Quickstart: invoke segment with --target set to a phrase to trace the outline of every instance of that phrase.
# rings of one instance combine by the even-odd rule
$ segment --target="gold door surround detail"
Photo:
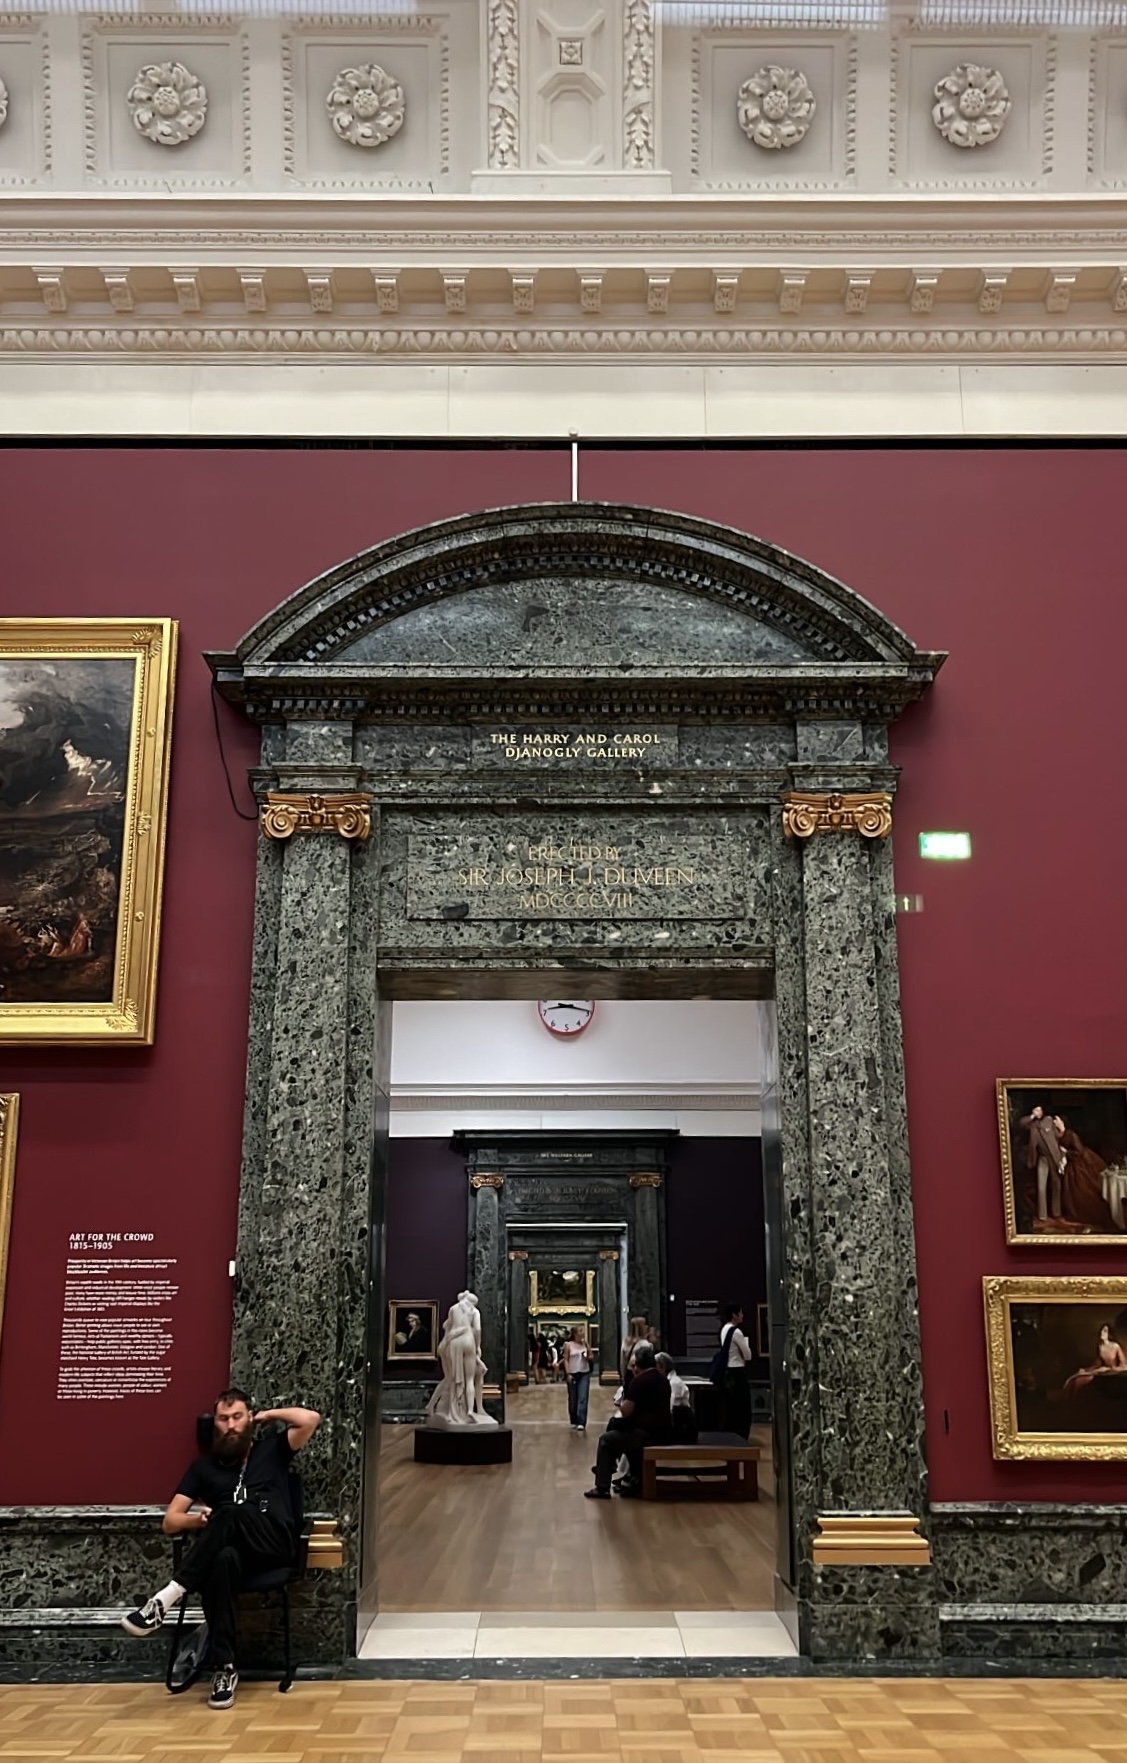
[[[867,839],[887,838],[892,828],[891,796],[885,792],[849,793],[822,793],[790,792],[783,796],[783,828],[785,836],[803,839],[825,832],[855,832]]]
[[[930,1543],[919,1533],[919,1519],[910,1514],[823,1514],[818,1517],[819,1532],[813,1539],[813,1563],[819,1566],[879,1566],[888,1565],[922,1567],[931,1565]]]
[[[332,1519],[318,1519],[313,1521],[308,1547],[307,1566],[311,1569],[341,1569],[344,1564],[343,1542],[339,1534],[337,1521]]]
[[[296,833],[334,833],[349,841],[363,842],[370,837],[372,825],[370,797],[360,793],[310,794],[267,793],[261,812],[261,832],[272,840],[287,840]]]

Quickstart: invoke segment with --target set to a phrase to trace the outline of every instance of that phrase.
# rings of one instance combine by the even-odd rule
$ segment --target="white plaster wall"
[[[574,1039],[560,1039],[542,1028],[534,1003],[519,1001],[398,1002],[394,1005],[391,1072],[393,1135],[438,1137],[466,1128],[534,1129],[668,1127],[695,1136],[737,1136],[758,1132],[762,1057],[756,1003],[728,1001],[600,1001],[590,1027]]]

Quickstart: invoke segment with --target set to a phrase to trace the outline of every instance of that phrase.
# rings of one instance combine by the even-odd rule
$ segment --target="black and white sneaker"
[[[220,1710],[230,1709],[234,1705],[236,1688],[238,1684],[238,1675],[233,1665],[229,1664],[219,1668],[213,1675],[211,1689],[208,1699],[208,1706],[213,1709]]]
[[[145,1637],[159,1630],[163,1624],[165,1617],[164,1607],[159,1598],[152,1597],[136,1610],[132,1611],[122,1618],[121,1625],[126,1632],[136,1637]]]

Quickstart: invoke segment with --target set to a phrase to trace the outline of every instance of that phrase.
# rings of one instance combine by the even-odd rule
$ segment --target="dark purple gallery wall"
[[[761,1149],[758,1139],[688,1138],[673,1141],[666,1192],[668,1288],[673,1295],[669,1316],[669,1349],[678,1355],[685,1352],[684,1299],[713,1297],[743,1302],[753,1329],[755,1304],[766,1300],[766,1284]],[[395,1138],[390,1145],[386,1250],[386,1287],[389,1300],[436,1300],[441,1320],[467,1278],[467,1185],[464,1156],[452,1150],[448,1140]],[[417,1366],[386,1366],[387,1377],[418,1377]]]
[[[386,1250],[386,1290],[389,1301],[437,1300],[440,1324],[467,1280],[468,1191],[465,1155],[452,1150],[448,1139],[394,1139],[389,1148]],[[391,1364],[384,1365],[385,1378],[417,1379],[421,1368],[416,1364]]]
[[[707,1298],[743,1303],[753,1346],[755,1305],[766,1301],[765,1232],[761,1140],[750,1138],[687,1138],[676,1139],[671,1146],[666,1208],[668,1288],[672,1296],[669,1308],[669,1348],[675,1355],[685,1353],[685,1300]]]

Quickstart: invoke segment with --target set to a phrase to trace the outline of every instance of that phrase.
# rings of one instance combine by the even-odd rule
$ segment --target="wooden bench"
[[[643,1452],[643,1498],[652,1500],[674,1497],[755,1501],[759,1498],[757,1466],[761,1450],[733,1433],[701,1433],[696,1444],[676,1443],[645,1446]]]

